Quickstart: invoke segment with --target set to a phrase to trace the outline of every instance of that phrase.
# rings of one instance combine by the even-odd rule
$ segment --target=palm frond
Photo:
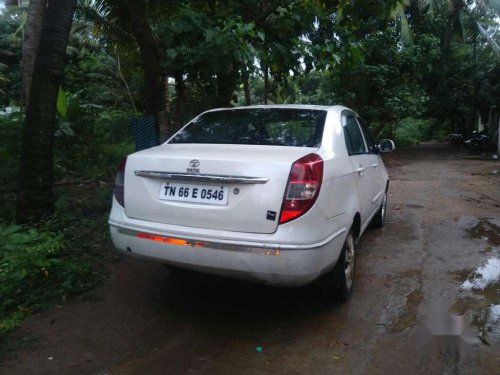
[[[484,10],[492,10],[499,15],[500,15],[500,0],[476,0],[476,3],[479,9]]]
[[[499,57],[500,59],[500,46],[496,40],[488,33],[480,23],[475,20],[474,21],[479,32],[487,41],[492,50],[498,59]]]
[[[428,9],[432,12],[435,12],[437,8],[437,2],[440,0],[417,0],[417,3],[420,9],[424,10]]]
[[[115,46],[120,50],[129,50],[135,47],[134,40],[131,36],[130,23],[127,22],[128,14],[125,6],[121,0],[79,0],[76,14],[78,19],[86,23],[90,34],[94,38],[100,38],[105,36],[107,43]]]
[[[399,0],[393,8],[390,15],[394,20],[399,20],[400,24],[401,39],[406,43],[411,44],[413,43],[413,35],[407,18],[405,12],[406,7],[409,5],[410,1],[408,0]]]
[[[8,82],[10,81],[0,70],[0,83],[3,82]]]
[[[464,18],[464,14],[465,13],[461,12],[459,14],[458,12],[457,18],[458,22],[456,26],[457,31],[463,43],[464,41],[465,43],[466,31],[467,30]]]

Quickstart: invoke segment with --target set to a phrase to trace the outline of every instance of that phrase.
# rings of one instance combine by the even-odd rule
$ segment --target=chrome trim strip
[[[383,193],[384,195],[384,191],[380,191],[372,200],[373,203],[376,203],[379,198]]]
[[[263,184],[268,182],[270,178],[258,177],[236,176],[204,174],[193,174],[170,172],[152,171],[136,170],[135,175],[137,176],[155,178],[168,179],[176,181],[214,182],[249,184]]]
[[[338,214],[336,214],[336,215],[329,218],[328,220],[332,220],[337,218],[342,215],[346,214],[348,212],[342,212]]]

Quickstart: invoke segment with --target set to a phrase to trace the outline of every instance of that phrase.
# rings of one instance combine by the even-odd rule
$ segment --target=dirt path
[[[468,278],[474,286],[481,286],[482,279],[473,273],[482,265],[495,276],[495,262],[500,262],[500,169],[500,163],[468,159],[443,145],[423,145],[394,153],[387,162],[392,179],[388,223],[384,230],[368,230],[359,246],[355,293],[352,300],[346,304],[330,306],[318,302],[313,289],[273,289],[201,275],[174,277],[161,265],[127,258],[114,266],[113,276],[92,300],[76,302],[54,310],[45,315],[31,318],[15,333],[12,340],[35,339],[14,360],[0,365],[0,374],[333,374],[338,373],[367,374],[471,374],[494,374],[500,367],[500,286],[497,278],[482,289],[469,290],[461,286]],[[472,343],[464,344],[461,352],[442,353],[425,339],[420,321],[424,307],[439,302],[453,306],[455,312],[474,316]]]

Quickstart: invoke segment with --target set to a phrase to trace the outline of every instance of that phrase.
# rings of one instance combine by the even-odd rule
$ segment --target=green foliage
[[[395,142],[397,147],[402,147],[407,146],[413,144],[417,144],[423,141],[428,141],[432,139],[433,133],[433,129],[434,121],[427,119],[417,119],[410,117],[401,120],[397,125],[395,133]]]
[[[20,97],[21,88],[20,83],[21,68],[20,64],[21,54],[19,28],[22,18],[22,12],[10,12],[0,13],[0,109],[5,106],[11,105],[18,101]]]
[[[110,255],[106,221],[111,199],[111,187],[108,183],[120,157],[132,150],[127,138],[128,123],[125,114],[117,111],[103,111],[85,115],[73,113],[68,120],[73,121],[78,134],[70,135],[64,133],[56,138],[56,173],[62,174],[64,166],[71,166],[71,172],[56,177],[56,215],[49,220],[31,227],[22,227],[4,224],[12,221],[21,129],[23,113],[0,116],[0,137],[5,141],[0,144],[0,247],[0,335],[18,325],[24,317],[56,302],[60,303],[70,296],[80,294],[92,288],[101,277],[103,261]],[[79,184],[63,185],[72,180],[79,180],[94,176],[104,176],[106,182],[96,182],[89,185]],[[84,125],[86,121],[96,121],[88,126]],[[103,142],[94,142],[99,138]]]
[[[57,111],[60,117],[64,118],[65,120],[68,116],[68,109],[69,103],[68,93],[61,88],[59,88],[57,100]]]
[[[65,251],[63,236],[46,230],[10,225],[0,225],[0,334],[10,330],[19,324],[25,316],[45,306],[54,299],[64,300],[67,296],[84,291],[90,286],[85,283],[92,268],[87,262],[77,259],[76,254],[71,254]]]
[[[171,69],[192,70],[202,71],[207,76],[229,69],[235,71],[240,67],[253,61],[256,50],[250,41],[262,37],[257,35],[254,24],[243,22],[239,16],[226,17],[222,19],[213,18],[204,11],[187,6],[179,9],[174,18],[167,23],[161,25],[160,35],[165,37],[163,43],[167,46],[163,64]]]
[[[120,156],[131,152],[131,145],[128,140],[128,116],[120,111],[89,112],[86,108],[85,112],[70,111],[68,120],[75,129],[75,135],[63,133],[56,138],[56,215],[45,222],[27,227],[23,227],[4,224],[12,221],[21,129],[23,113],[0,116],[0,137],[5,141],[0,144],[0,249],[0,335],[18,325],[24,317],[54,303],[62,303],[67,297],[88,291],[100,280],[104,262],[110,255],[106,222],[112,194],[110,182]],[[97,177],[105,180],[73,185],[72,181]]]
[[[99,178],[108,179],[114,176],[117,163],[122,157],[134,151],[130,136],[130,130],[129,120],[133,113],[110,109],[104,110],[92,109],[87,107],[69,118],[71,132],[61,131],[56,138],[56,173],[66,177],[75,176],[82,178]]]
[[[16,113],[8,115],[0,115],[0,139],[3,139],[0,143],[0,203],[0,215],[0,222],[2,219],[11,219],[12,211],[11,203],[15,201],[15,194],[10,190],[15,188],[18,172],[19,153],[20,147],[21,130],[24,117],[22,113]]]
[[[135,109],[136,103],[140,102],[139,93],[142,83],[138,58],[136,54],[121,54],[115,50],[107,51],[100,46],[89,46],[81,44],[79,40],[70,39],[70,43],[73,43],[73,48],[76,52],[71,55],[65,70],[65,80],[64,89],[70,92],[72,96],[77,95],[79,104],[99,108],[108,107],[126,110]]]

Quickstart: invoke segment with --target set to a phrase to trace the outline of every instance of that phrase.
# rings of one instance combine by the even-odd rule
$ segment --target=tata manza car
[[[384,226],[389,178],[379,153],[392,150],[395,143],[386,139],[375,145],[362,120],[354,111],[342,106],[276,105],[210,110],[196,117],[162,145],[134,153],[123,160],[119,167],[109,221],[112,240],[116,248],[124,252],[157,260],[171,266],[279,286],[303,286],[319,278],[328,295],[345,301],[352,292],[357,241],[368,226]]]

